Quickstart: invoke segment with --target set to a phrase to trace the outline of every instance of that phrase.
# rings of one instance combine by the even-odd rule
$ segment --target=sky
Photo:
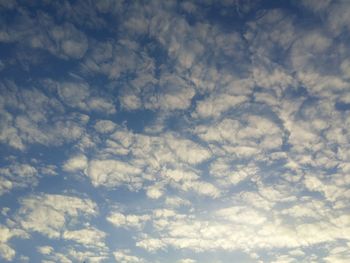
[[[186,1],[164,0],[133,1],[119,0],[32,0],[0,0],[0,262],[85,263],[117,262],[122,263],[289,263],[302,262],[333,263],[350,262],[350,0],[198,0]]]

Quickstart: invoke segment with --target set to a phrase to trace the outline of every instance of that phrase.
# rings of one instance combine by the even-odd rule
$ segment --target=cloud
[[[10,228],[4,225],[0,224],[0,257],[8,261],[12,261],[16,254],[16,250],[10,247],[8,243],[9,240],[14,237],[27,238],[29,238],[29,235],[24,231],[20,229],[14,228]]]
[[[195,134],[208,143],[215,155],[223,157],[229,155],[231,159],[246,159],[254,157],[257,158],[263,158],[263,152],[275,151],[281,148],[283,141],[283,134],[278,124],[266,118],[253,115],[245,115],[238,119],[228,118],[214,122],[214,125],[199,125],[193,129]]]
[[[86,229],[72,230],[67,230],[63,232],[62,238],[68,240],[72,240],[85,246],[90,247],[90,246],[95,247],[100,247],[104,248],[106,246],[104,242],[105,236],[106,238],[106,233],[95,228],[84,228]]]
[[[196,263],[197,261],[193,259],[187,258],[186,259],[182,259],[177,262],[179,263]]]
[[[335,35],[339,35],[342,31],[346,29],[349,30],[348,23],[349,20],[348,15],[350,10],[346,2],[341,1],[336,3],[332,3],[331,8],[330,6],[330,11],[327,18],[328,26],[330,27],[330,31]]]
[[[86,111],[92,111],[103,112],[109,114],[113,114],[116,112],[114,104],[110,101],[104,98],[98,97],[91,94],[91,90],[88,84],[83,82],[64,82],[62,83],[57,83],[58,89],[58,93],[63,102],[72,107],[80,109]]]
[[[30,46],[34,48],[41,48],[46,49],[50,52],[58,56],[67,57],[75,59],[79,59],[83,57],[88,48],[88,41],[84,33],[78,30],[74,25],[67,23],[61,26],[53,25],[52,26],[51,21],[48,21],[48,35],[42,34],[30,36],[32,37],[29,40]]]
[[[160,249],[166,248],[164,247],[166,246],[161,240],[157,239],[143,239],[145,240],[138,241],[136,244],[136,246],[143,248],[149,251],[154,252]]]
[[[1,243],[0,246],[0,254],[2,258],[8,261],[12,260],[14,257],[16,253],[12,248],[5,244]]]
[[[266,217],[253,209],[250,209],[246,207],[230,207],[222,209],[221,209],[215,212],[220,218],[236,224],[242,224],[242,223],[246,224],[259,225],[263,224],[266,220]]]
[[[28,197],[21,200],[21,206],[17,214],[16,219],[23,229],[40,233],[50,238],[59,238],[62,232],[67,226],[67,220],[70,218],[78,218],[81,216],[91,216],[97,214],[97,208],[95,203],[88,199],[82,199],[77,197],[62,195],[43,194],[41,195]]]
[[[141,98],[134,94],[126,94],[120,97],[122,107],[125,109],[130,110],[135,110],[141,108],[142,106]]]
[[[327,7],[328,7],[331,2],[330,0],[322,1],[322,2],[314,0],[302,0],[300,4],[311,11],[316,13],[317,12],[325,11]]]
[[[332,262],[341,263],[346,262],[349,258],[350,257],[349,252],[349,244],[347,244],[347,245],[335,247],[331,249],[328,251],[328,255],[324,258],[325,262]]]
[[[30,49],[42,49],[47,51],[54,55],[64,59],[81,59],[84,55],[88,48],[88,40],[85,34],[79,30],[72,24],[68,22],[59,25],[54,23],[54,18],[44,13],[41,13],[34,18],[30,16],[30,14],[27,10],[22,9],[23,12],[16,14],[16,18],[13,22],[6,25],[6,27],[2,28],[0,35],[0,41],[7,43],[13,43],[20,42]]]
[[[43,258],[42,262],[69,262],[69,263],[77,261],[82,262],[87,261],[93,263],[97,263],[102,262],[107,259],[107,255],[106,251],[102,248],[97,246],[89,245],[88,248],[90,250],[81,250],[81,247],[78,247],[69,245],[68,247],[61,247],[60,249],[62,252],[55,251],[53,247],[49,246],[43,246],[37,247],[38,253],[42,254]],[[73,239],[70,232],[68,239]],[[75,238],[78,236],[73,234]]]
[[[165,204],[171,207],[175,207],[176,209],[176,207],[185,206],[190,206],[190,201],[186,200],[176,196],[172,197],[173,196],[167,196],[165,200]]]
[[[142,258],[132,255],[130,255],[130,251],[128,250],[121,250],[113,253],[114,257],[117,262],[126,263],[138,263],[145,262]]]
[[[258,170],[258,168],[254,165],[250,164],[246,165],[237,165],[237,167],[234,167],[229,161],[221,159],[220,159],[213,162],[211,163],[210,168],[210,172],[212,176],[217,178],[218,182],[223,186],[221,187],[230,187],[231,185],[235,185],[257,174]]]
[[[87,168],[88,164],[88,161],[86,156],[81,154],[82,155],[78,155],[74,156],[65,162],[63,166],[63,170],[70,172],[83,171]]]
[[[153,185],[149,187],[148,187],[146,191],[147,198],[148,197],[152,199],[157,199],[161,197],[164,193],[164,189],[163,191],[164,186],[160,185]]]
[[[214,117],[218,117],[224,112],[238,105],[243,103],[248,100],[248,98],[244,96],[234,96],[226,94],[219,95],[219,96],[212,98],[208,98],[204,100],[197,103],[197,105],[196,110],[199,117],[203,118]]]
[[[89,161],[88,167],[86,172],[87,176],[91,179],[93,185],[96,186],[117,187],[123,185],[127,185],[131,190],[134,189],[134,190],[139,189],[142,184],[142,178],[140,175],[142,171],[140,168],[130,165],[129,163],[117,160],[96,160],[98,159]]]
[[[37,248],[38,252],[42,254],[47,255],[51,254],[54,250],[53,247],[49,246],[41,246]]]
[[[94,128],[99,132],[102,133],[109,133],[113,132],[116,128],[117,126],[114,122],[107,120],[98,120],[95,124]]]
[[[67,254],[71,257],[73,262],[76,261],[87,261],[87,260],[92,263],[99,263],[104,261],[108,259],[108,252],[104,250],[98,249],[96,250],[96,247],[94,247],[95,249],[93,249],[90,245],[89,250],[79,250],[71,248],[69,248]]]
[[[5,99],[1,103],[2,110],[0,114],[0,122],[5,126],[0,132],[0,140],[4,143],[6,143],[13,147],[24,151],[29,144],[59,145],[65,142],[79,139],[84,132],[84,129],[89,119],[87,115],[76,113],[66,114],[63,105],[53,96],[49,97],[42,91],[38,89],[22,89],[13,82],[4,82],[3,87]],[[44,83],[52,88],[52,82],[49,81]]]
[[[14,188],[24,188],[32,186],[36,186],[38,183],[39,176],[38,172],[36,168],[28,164],[15,163],[8,166],[4,166],[3,168],[0,168],[0,172],[1,176],[0,181],[0,195],[10,192]]]
[[[192,190],[200,195],[209,196],[215,198],[219,197],[221,193],[221,191],[216,187],[212,184],[207,182],[201,181],[185,181],[182,187],[180,188],[183,190],[188,191]]]
[[[350,69],[348,44],[349,26],[349,4],[345,1],[322,1],[308,0],[269,4],[262,1],[164,1],[132,2],[106,0],[88,3],[79,0],[61,5],[48,1],[33,3],[16,2],[0,3],[2,13],[0,35],[4,55],[0,62],[0,141],[4,155],[0,171],[0,194],[4,196],[0,234],[0,254],[3,260],[32,260],[37,252],[42,262],[99,262],[110,261],[133,262],[160,261],[165,251],[176,251],[166,260],[176,262],[192,262],[214,258],[222,261],[238,253],[252,261],[283,262],[344,262],[348,259],[350,182],[349,149],[349,83]],[[18,244],[18,238],[28,238],[35,243],[24,251]],[[84,176],[60,176],[79,173]]]
[[[117,212],[112,212],[107,218],[107,220],[115,226],[120,227],[124,227],[128,228],[131,227],[136,228],[140,228],[150,219],[150,215],[139,215],[131,214],[125,215],[121,213]]]
[[[191,164],[197,164],[202,162],[210,158],[211,154],[209,150],[204,147],[199,145],[192,141],[187,139],[176,138],[175,136],[171,135],[167,136],[166,137],[166,141],[169,147],[181,161]]]

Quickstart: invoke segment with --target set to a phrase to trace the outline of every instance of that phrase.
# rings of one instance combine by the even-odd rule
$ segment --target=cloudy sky
[[[0,262],[63,262],[173,263],[328,262],[333,263],[350,262],[350,2],[346,0],[211,0],[174,1],[156,0],[145,1],[101,0],[50,1],[0,0]]]

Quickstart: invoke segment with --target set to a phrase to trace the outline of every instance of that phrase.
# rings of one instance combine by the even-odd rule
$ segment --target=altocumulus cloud
[[[163,262],[202,263],[223,262],[322,262],[340,263],[350,261],[350,58],[350,2],[342,0],[309,0],[189,1],[177,0],[125,1],[121,0],[73,1],[37,1],[7,0],[0,3],[0,262],[113,262],[132,263]]]

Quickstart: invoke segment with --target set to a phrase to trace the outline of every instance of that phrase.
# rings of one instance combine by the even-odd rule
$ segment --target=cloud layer
[[[276,262],[348,262],[350,246],[350,150],[350,97],[349,2],[340,0],[328,1],[174,1],[65,1],[60,4],[48,1],[28,2],[15,1],[0,1],[0,181],[0,259],[11,262],[122,262],[129,263],[152,262]]]

